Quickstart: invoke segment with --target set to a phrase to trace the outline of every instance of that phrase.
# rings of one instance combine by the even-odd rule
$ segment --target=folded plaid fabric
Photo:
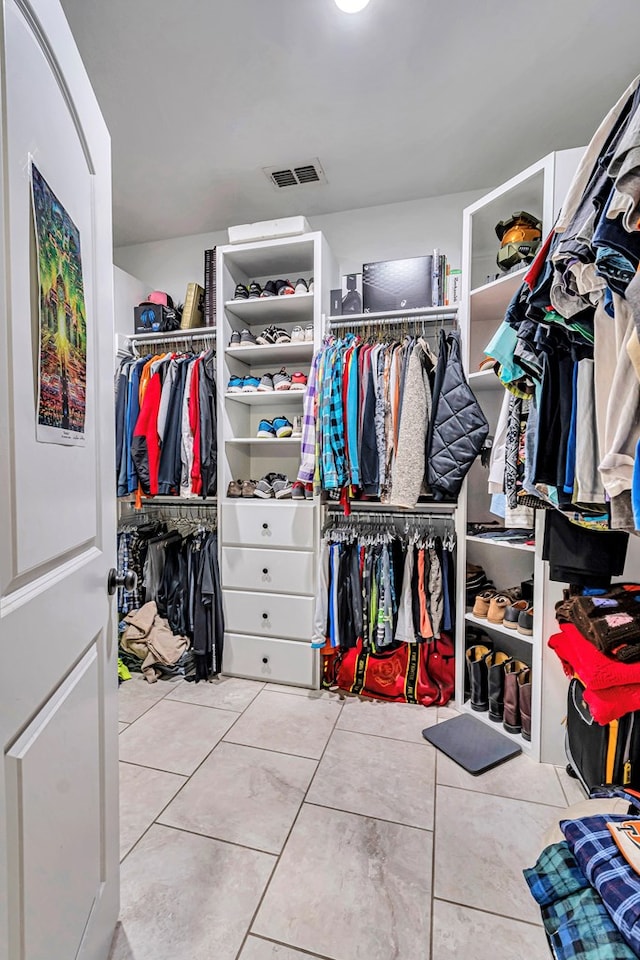
[[[635,955],[625,942],[609,915],[598,893],[590,887],[568,845],[564,842],[548,846],[540,856],[534,868],[524,871],[525,878],[535,899],[541,906],[542,919],[552,951],[557,960],[633,960]]]
[[[608,827],[606,822],[619,823],[631,818],[611,815],[589,817],[577,820],[561,821],[560,826],[580,868],[589,882],[598,892],[613,922],[636,955],[640,955],[640,878],[622,856]]]

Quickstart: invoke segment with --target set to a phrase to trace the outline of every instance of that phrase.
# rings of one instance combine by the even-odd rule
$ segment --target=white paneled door
[[[58,0],[4,0],[0,8],[1,46],[0,209],[3,227],[0,242],[0,718],[3,755],[0,770],[0,960],[106,960],[118,910],[117,703],[116,608],[107,592],[107,576],[115,558],[115,526],[113,407],[113,304],[110,157],[108,133]],[[85,446],[36,442],[39,323],[38,272],[29,180],[30,156],[79,230],[86,305],[87,352]],[[58,286],[57,317],[71,317],[71,305],[62,305]]]

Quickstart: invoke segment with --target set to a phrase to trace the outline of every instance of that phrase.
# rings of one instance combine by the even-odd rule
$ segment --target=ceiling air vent
[[[265,174],[276,189],[327,183],[326,177],[318,158],[308,162],[290,167],[277,167],[263,168]]]

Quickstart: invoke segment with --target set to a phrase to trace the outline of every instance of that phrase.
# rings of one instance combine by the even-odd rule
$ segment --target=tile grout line
[[[168,807],[178,796],[188,784],[194,775],[202,766],[215,750],[222,741],[222,737],[214,744],[214,745],[201,762],[192,772],[171,799],[165,805],[154,820],[149,825],[144,831],[131,848],[125,855],[120,862],[120,866],[136,848],[141,841],[147,834],[154,825],[158,822],[158,818],[162,816]],[[253,699],[250,704],[248,704],[243,713],[238,714],[233,722],[223,736],[233,728],[233,727],[243,715],[246,710],[253,703]],[[157,769],[155,768],[145,768],[148,769]],[[170,771],[160,771],[163,772],[172,772]],[[166,829],[171,829],[173,828],[166,827]],[[201,834],[197,834],[197,836],[202,836]],[[181,776],[185,776],[183,773]]]
[[[544,926],[542,922],[538,923],[518,917],[509,916],[503,913],[499,913],[495,911],[487,910],[465,903],[462,903],[441,897],[433,899],[440,902],[449,904],[455,906],[461,907],[466,910],[471,910],[476,912],[497,918],[527,925],[539,930],[544,930]]]
[[[369,814],[353,811],[312,800],[305,799],[303,802],[310,806],[332,810],[336,812],[345,813],[351,816],[361,817],[365,819],[387,824],[391,824],[409,829],[418,830],[425,833],[433,834],[435,829],[418,826],[414,824],[397,821]]]
[[[458,790],[467,793],[472,793],[477,796],[491,797],[497,799],[505,800],[518,803],[529,803],[533,805],[551,807],[557,810],[564,810],[563,806],[546,801],[538,800],[533,800],[527,797],[514,797],[488,791],[482,791],[457,785],[453,785],[445,783],[440,783],[436,785],[449,789]]]
[[[305,804],[306,798],[317,774],[341,715],[343,706],[342,702],[340,708],[329,734],[320,758],[317,762],[316,770],[310,780],[299,807],[279,853],[276,858],[274,865],[255,910],[250,920],[248,927],[236,956],[234,960],[240,960],[241,956],[258,914],[261,908],[273,878],[289,840]],[[301,949],[292,944],[281,944],[291,949]],[[328,958],[328,960],[335,960],[335,958]]]
[[[434,960],[433,955],[433,926],[434,928],[435,882],[436,850],[437,835],[436,831],[437,825],[438,772],[439,752],[436,748],[436,754],[434,766],[434,789],[433,812],[433,828],[432,851],[431,869],[430,900],[430,919],[429,942],[429,960]]]
[[[294,947],[284,942],[259,934],[251,933],[248,935],[267,943],[282,947],[290,951],[296,952],[300,952],[300,948]],[[320,954],[312,950],[306,949],[302,952],[315,960],[335,960],[335,958],[322,954]]]

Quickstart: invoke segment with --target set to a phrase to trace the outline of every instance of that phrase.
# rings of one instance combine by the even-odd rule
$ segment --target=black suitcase
[[[574,677],[569,684],[566,735],[567,772],[579,780],[588,794],[592,788],[604,784],[624,785],[640,790],[640,710],[630,713],[603,726],[594,720],[583,695],[585,687],[578,678]]]

